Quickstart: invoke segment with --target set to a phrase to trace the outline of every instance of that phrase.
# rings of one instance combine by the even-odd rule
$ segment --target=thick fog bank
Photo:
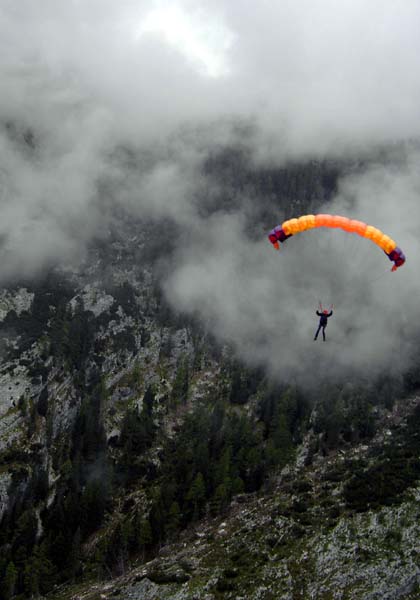
[[[166,235],[175,225],[178,237],[170,268],[161,283],[174,309],[198,313],[220,339],[232,343],[250,364],[265,364],[273,374],[313,378],[324,372],[399,370],[410,361],[419,321],[419,212],[420,60],[418,28],[420,9],[417,2],[341,2],[267,2],[257,6],[248,2],[133,2],[87,1],[82,3],[47,0],[36,7],[30,2],[3,2],[0,8],[0,83],[3,95],[0,110],[0,280],[5,284],[20,277],[36,276],[52,265],[80,261],[93,237],[106,239],[118,207],[137,219],[161,222]],[[387,257],[370,242],[338,231],[308,232],[290,239],[277,254],[266,241],[267,230],[304,207],[359,218],[387,232],[407,254],[407,265],[392,275]],[[332,189],[314,188],[314,178],[292,189],[273,186],[269,192],[230,171],[229,179],[222,176],[223,163],[209,175],[208,159],[239,148],[248,158],[248,169],[267,171],[315,162],[353,164],[353,169],[343,169]],[[312,340],[317,320],[314,312],[320,301],[336,308],[327,329],[328,343]],[[380,148],[388,149],[385,158],[372,160]]]

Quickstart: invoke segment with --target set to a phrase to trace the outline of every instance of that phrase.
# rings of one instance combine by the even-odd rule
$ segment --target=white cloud
[[[200,10],[191,12],[191,6],[189,11],[172,2],[157,2],[155,8],[145,15],[135,33],[135,38],[138,42],[146,34],[159,34],[165,42],[174,47],[192,63],[197,68],[198,72],[215,78],[220,77],[229,73],[228,61],[226,55],[232,43],[232,34],[224,27],[223,23],[217,22],[211,12]]]
[[[3,94],[0,109],[0,186],[2,254],[0,277],[35,271],[54,259],[78,256],[93,233],[105,227],[99,186],[107,184],[110,197],[141,216],[159,218],[166,215],[187,233],[167,284],[170,300],[188,310],[200,310],[221,337],[234,341],[243,354],[281,372],[327,366],[357,365],[360,369],[393,364],[396,349],[406,359],[410,349],[402,333],[419,320],[418,295],[418,151],[413,144],[401,157],[401,142],[420,137],[420,6],[417,0],[350,0],[296,0],[251,2],[247,0],[176,0],[168,2],[93,0],[75,1],[45,0],[41,3],[5,1],[0,4],[0,86]],[[203,155],[239,140],[250,149],[256,162],[263,166],[284,165],[286,161],[368,155],[382,145],[396,144],[397,158],[343,179],[331,212],[351,214],[390,233],[405,250],[409,261],[399,273],[374,283],[357,268],[367,256],[389,268],[386,257],[342,243],[321,235],[313,253],[310,235],[289,242],[284,262],[268,246],[261,226],[261,242],[249,241],[244,225],[247,208],[259,199],[244,195],[242,204],[208,217],[203,203],[223,193],[223,183],[206,180],[202,167]],[[320,296],[338,307],[328,331],[332,342],[323,350],[307,347],[315,325],[313,312]],[[117,148],[130,149],[134,157],[129,166],[113,159]],[[23,141],[29,132],[33,136],[34,148]],[[247,132],[242,138],[238,124]]]
[[[35,5],[27,0],[19,3],[5,2],[0,9],[3,50],[0,60],[0,75],[8,88],[12,77],[16,87],[37,65],[49,72],[51,82],[59,78],[76,83],[82,94],[112,111],[121,131],[139,139],[167,134],[186,122],[235,116],[256,121],[262,133],[258,145],[259,155],[282,160],[285,156],[324,155],[420,134],[420,45],[418,33],[420,6],[416,0],[397,3],[392,0],[375,0],[368,3],[358,0],[335,2],[331,0],[267,1],[257,3],[241,0],[135,2],[131,0],[118,2],[90,0],[83,2],[48,1]]]

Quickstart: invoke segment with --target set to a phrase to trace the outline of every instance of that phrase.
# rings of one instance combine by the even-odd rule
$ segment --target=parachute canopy
[[[369,239],[380,247],[394,264],[391,271],[394,271],[405,263],[406,257],[402,251],[390,237],[377,228],[357,220],[353,220],[343,216],[324,214],[319,214],[315,215],[304,215],[297,218],[290,219],[277,226],[269,233],[268,238],[276,249],[279,250],[279,243],[283,243],[291,236],[309,229],[321,227],[339,228],[347,232],[356,233],[362,237]]]

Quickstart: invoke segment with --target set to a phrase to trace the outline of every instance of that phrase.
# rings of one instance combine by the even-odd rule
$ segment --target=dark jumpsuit
[[[323,339],[325,342],[325,329],[327,325],[328,321],[328,318],[332,316],[333,312],[332,310],[327,314],[320,312],[317,309],[316,314],[321,317],[320,318],[319,325],[315,335],[314,340],[316,340],[321,329],[322,328]]]

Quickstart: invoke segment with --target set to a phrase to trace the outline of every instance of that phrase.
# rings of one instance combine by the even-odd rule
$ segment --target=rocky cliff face
[[[108,393],[102,416],[107,437],[118,436],[121,409],[133,402],[141,409],[141,399],[148,386],[154,385],[157,420],[161,401],[170,391],[177,365],[181,357],[193,361],[194,345],[189,327],[158,320],[162,299],[158,297],[157,286],[148,264],[140,266],[122,257],[120,243],[114,242],[110,246],[105,257],[94,249],[80,270],[53,272],[42,282],[29,282],[26,287],[3,290],[0,307],[3,357],[0,379],[0,449],[5,458],[2,472],[3,510],[7,504],[7,486],[13,469],[31,469],[31,451],[35,449],[52,487],[57,475],[52,464],[52,452],[71,433],[92,373],[102,380]],[[211,383],[213,364],[194,383],[193,395]],[[21,458],[11,464],[6,457],[15,453]],[[134,248],[138,248],[137,239],[131,239]]]
[[[155,230],[148,225],[124,223],[106,244],[93,244],[85,262],[77,268],[53,269],[46,277],[36,281],[23,282],[2,291],[1,302],[2,364],[0,378],[0,516],[3,526],[1,558],[2,589],[6,589],[7,569],[11,566],[13,586],[4,592],[7,597],[17,590],[38,594],[51,589],[51,580],[24,581],[25,568],[32,569],[31,549],[40,548],[50,533],[49,513],[59,507],[77,479],[74,495],[80,500],[86,491],[109,473],[108,467],[115,471],[115,479],[125,481],[129,470],[135,471],[138,490],[134,495],[147,516],[150,501],[145,496],[145,489],[159,465],[160,443],[173,435],[191,408],[225,385],[221,377],[222,349],[215,347],[208,334],[188,317],[173,313],[160,291],[154,246]],[[107,494],[108,510],[117,510],[112,497],[118,504],[133,491],[108,480],[114,491]],[[127,467],[123,464],[127,457],[124,444],[131,444],[134,437],[138,464]],[[23,543],[28,547],[20,553],[28,567],[16,566],[16,549]],[[81,534],[85,542],[102,520],[98,521]],[[20,519],[24,521],[22,540],[15,534]],[[80,537],[80,525],[69,531],[70,538]],[[135,420],[138,432],[130,432],[130,416]],[[42,556],[48,572],[50,558]],[[147,431],[143,431],[142,418],[147,420]],[[84,552],[77,540],[78,554]]]

